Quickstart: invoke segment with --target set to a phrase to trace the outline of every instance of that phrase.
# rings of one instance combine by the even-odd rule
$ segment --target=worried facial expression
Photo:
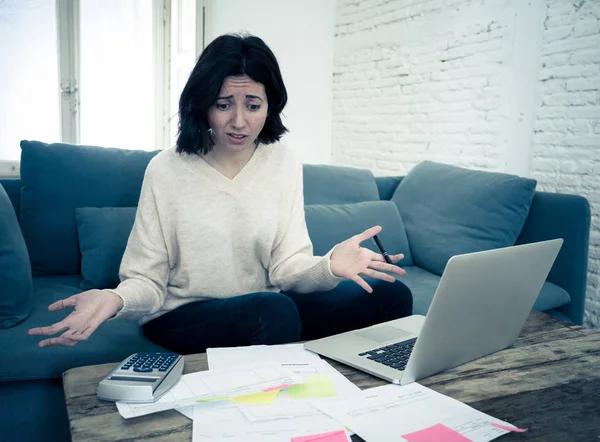
[[[226,78],[223,83],[217,100],[208,113],[208,121],[213,133],[213,139],[215,143],[215,149],[223,149],[235,151],[241,151],[255,146],[255,141],[263,128],[267,117],[268,105],[264,86],[247,76],[232,76]]]

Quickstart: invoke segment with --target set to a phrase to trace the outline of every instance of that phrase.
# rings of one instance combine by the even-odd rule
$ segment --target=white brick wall
[[[334,162],[371,168],[377,174],[403,174],[424,158],[485,169],[501,169],[504,163],[508,136],[504,129],[509,117],[510,97],[506,92],[506,64],[510,56],[510,16],[481,13],[480,1],[460,0],[450,1],[385,1],[339,1],[334,66],[334,80],[333,141],[332,158]],[[460,16],[468,9],[479,9],[467,18]]]
[[[594,216],[591,244],[586,324],[600,326],[600,177],[600,91],[600,1],[530,0],[338,0],[333,85],[333,136],[332,159],[333,163],[370,168],[377,175],[403,175],[420,161],[427,159],[474,168],[530,175],[539,180],[539,189],[584,195],[590,199]]]
[[[538,180],[538,189],[584,195],[590,201],[592,214],[592,230],[590,234],[590,255],[588,265],[588,294],[585,317],[586,324],[600,326],[600,11],[600,1],[583,1],[545,0],[545,18],[542,33],[539,73],[537,87],[537,101],[533,143],[532,176]]]

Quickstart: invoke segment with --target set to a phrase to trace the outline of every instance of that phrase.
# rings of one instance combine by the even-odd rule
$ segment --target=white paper
[[[277,404],[265,406],[228,406],[194,407],[193,422],[193,441],[212,442],[229,442],[233,441],[256,442],[289,442],[292,438],[336,431],[345,431],[343,425],[306,403],[287,403],[285,416],[277,419],[261,420],[250,422],[244,415],[244,410],[259,408],[264,410],[268,408],[278,408]],[[277,411],[273,410],[265,414],[273,416]],[[347,433],[346,437],[349,442]]]
[[[221,397],[231,398],[243,395],[258,393],[264,390],[286,384],[298,384],[303,382],[303,378],[282,367],[278,363],[269,362],[222,370],[210,370],[183,375],[179,382],[175,385],[162,397],[158,401],[148,404],[141,404],[122,402],[116,402],[119,413],[125,418],[132,418],[170,409],[183,407],[197,404],[198,399],[209,399]]]
[[[225,369],[236,366],[262,362],[267,361],[277,361],[282,365],[293,370],[296,367],[301,367],[315,363],[322,359],[316,354],[304,349],[304,344],[284,344],[282,345],[259,345],[239,347],[223,348],[207,348],[207,356],[209,369]]]
[[[258,405],[238,407],[246,418],[250,421],[254,422],[277,419],[290,419],[309,416],[317,414],[317,413],[322,414],[322,412],[316,409],[314,406],[307,402],[297,402],[287,401],[281,402],[277,402],[269,405]]]
[[[193,404],[188,406],[176,408],[176,412],[177,411],[185,416],[191,420],[193,420],[193,414],[194,408]]]
[[[336,399],[332,401],[322,400],[315,402],[315,406],[341,423],[369,442],[396,440],[404,440],[401,436],[431,427],[437,424],[442,424],[461,434],[474,442],[487,442],[509,432],[490,425],[494,423],[508,426],[512,425],[478,411],[460,402],[429,389],[417,383],[413,383],[405,386],[388,385],[363,391],[359,397]]]

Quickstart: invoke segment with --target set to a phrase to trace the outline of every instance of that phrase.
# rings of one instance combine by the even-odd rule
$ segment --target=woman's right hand
[[[42,347],[53,345],[74,346],[80,341],[87,340],[96,329],[105,321],[120,311],[123,306],[123,301],[117,294],[107,290],[90,290],[72,296],[66,299],[57,301],[47,308],[51,311],[57,311],[69,307],[74,307],[73,311],[64,319],[50,326],[29,329],[28,334],[33,335],[50,336],[64,331],[63,335],[40,341],[38,345]]]

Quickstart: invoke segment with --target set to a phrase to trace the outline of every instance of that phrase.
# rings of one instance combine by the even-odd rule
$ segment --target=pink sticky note
[[[306,436],[301,436],[292,438],[290,442],[347,442],[348,440],[345,430],[341,430],[332,432],[317,434]]]
[[[267,392],[269,391],[285,389],[297,385],[295,384],[283,384],[281,385],[267,388],[262,390],[263,392]]]
[[[495,423],[491,423],[491,426],[508,431],[515,432],[525,432],[528,430],[524,429],[521,429],[516,427],[508,426],[500,424]]]
[[[459,433],[444,425],[440,424],[433,425],[435,426],[401,436],[408,442],[437,442],[441,441],[448,442],[472,442],[472,441]]]

